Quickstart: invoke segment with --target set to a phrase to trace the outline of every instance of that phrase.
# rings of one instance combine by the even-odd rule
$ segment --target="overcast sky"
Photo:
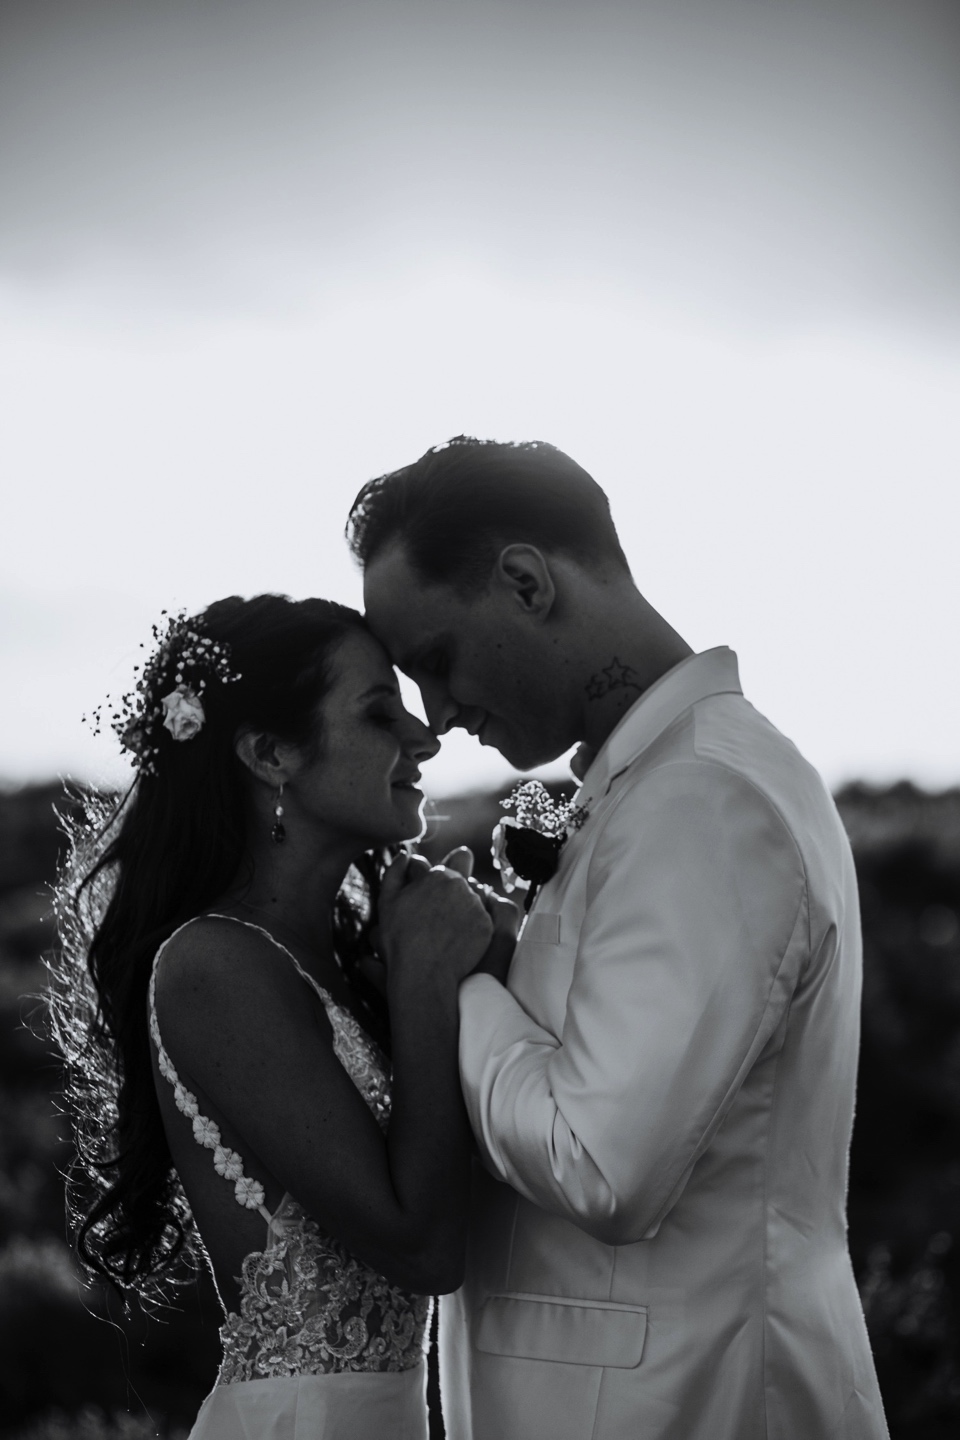
[[[359,485],[453,434],[548,439],[572,453],[607,489],[639,585],[696,648],[727,642],[739,651],[745,691],[832,781],[912,777],[929,786],[960,782],[957,539],[960,512],[960,26],[955,5],[924,0],[697,0],[638,3],[245,4],[223,0],[33,0],[3,7],[0,22],[0,455],[4,486],[0,649],[13,684],[0,714],[0,777],[119,777],[109,742],[89,738],[78,720],[106,691],[126,689],[133,653],[160,608],[266,589],[360,601],[360,583],[342,543],[343,518]],[[426,774],[436,794],[501,779],[505,764],[466,738],[450,741]]]

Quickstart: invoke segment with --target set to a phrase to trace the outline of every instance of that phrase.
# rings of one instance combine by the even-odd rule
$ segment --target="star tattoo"
[[[636,690],[639,694],[642,689],[639,679],[632,667],[623,664],[614,656],[612,663],[592,676],[585,687],[588,700],[601,699],[612,690],[623,688]]]

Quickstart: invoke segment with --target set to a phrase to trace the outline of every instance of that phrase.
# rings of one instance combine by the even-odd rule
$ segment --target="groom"
[[[462,726],[522,771],[559,757],[577,743],[584,824],[570,836],[527,918],[507,977],[477,972],[461,986],[461,1081],[480,1153],[465,1285],[444,1303],[441,1330],[443,1404],[450,1440],[882,1440],[887,1432],[845,1236],[845,1198],[858,1043],[860,948],[857,891],[849,847],[828,792],[807,762],[742,696],[734,653],[723,648],[696,654],[635,588],[602,491],[573,460],[547,444],[499,445],[461,437],[365,487],[351,512],[350,544],[364,567],[367,618],[397,664],[418,682],[435,731]]]

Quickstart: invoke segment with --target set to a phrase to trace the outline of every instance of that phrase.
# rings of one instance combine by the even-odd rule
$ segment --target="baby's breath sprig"
[[[105,718],[120,741],[121,750],[131,754],[135,766],[142,771],[155,774],[162,728],[167,730],[175,742],[193,739],[207,720],[201,698],[211,678],[227,685],[242,678],[230,668],[230,645],[206,635],[182,611],[172,614],[164,609],[160,623],[151,626],[156,649],[142,664],[134,666],[135,681],[133,690],[107,702],[83,718],[99,736]]]
[[[540,781],[532,780],[518,785],[507,799],[500,802],[503,809],[514,811],[517,824],[548,836],[558,838],[565,835],[572,829],[580,829],[586,817],[586,811],[573,805],[572,801],[554,800]]]
[[[562,849],[573,832],[581,828],[587,817],[587,809],[573,805],[572,801],[553,800],[541,782],[531,780],[518,785],[507,799],[500,802],[503,809],[515,812],[515,818],[505,818],[495,827],[492,838],[493,865],[500,871],[502,886],[509,893],[516,889],[527,890],[526,910],[530,908],[538,887],[553,877],[557,870]]]

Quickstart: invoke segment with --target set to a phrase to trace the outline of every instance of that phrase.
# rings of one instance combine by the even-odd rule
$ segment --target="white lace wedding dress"
[[[349,1253],[337,1239],[323,1232],[288,1193],[273,1214],[265,1208],[263,1186],[244,1174],[241,1156],[222,1144],[217,1124],[200,1114],[196,1098],[184,1087],[162,1043],[155,1008],[155,982],[162,946],[154,961],[149,993],[149,1026],[162,1074],[173,1088],[176,1107],[191,1120],[196,1141],[211,1151],[214,1168],[233,1189],[239,1206],[259,1210],[265,1222],[264,1250],[247,1254],[237,1281],[241,1295],[239,1312],[227,1313],[222,1329],[223,1358],[217,1384],[203,1404],[188,1440],[424,1440],[427,1435],[424,1348],[431,1300],[400,1289]],[[390,1115],[389,1075],[385,1058],[351,1014],[338,1005],[301,967],[292,954],[261,927],[227,916],[213,916],[246,925],[264,935],[285,954],[322,1001],[332,1026],[335,1054],[385,1131]]]

